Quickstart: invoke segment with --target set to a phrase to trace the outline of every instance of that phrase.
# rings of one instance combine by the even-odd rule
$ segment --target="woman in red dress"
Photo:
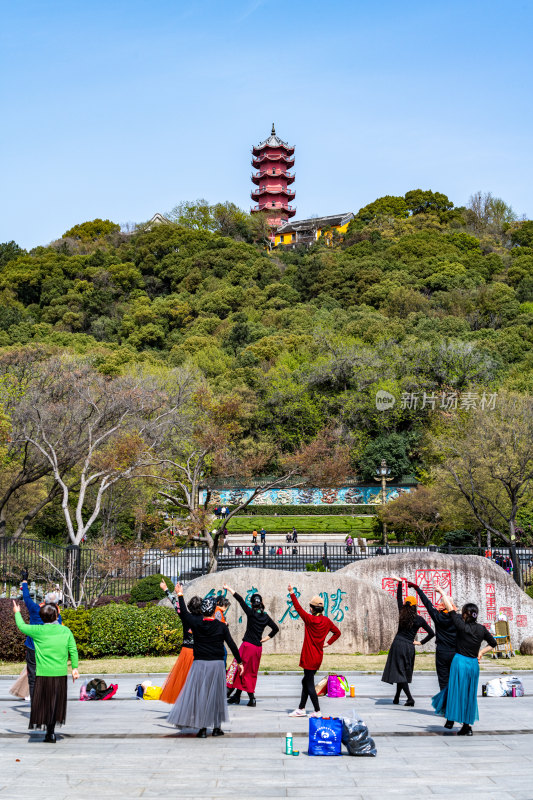
[[[288,587],[291,600],[295,609],[305,624],[305,633],[299,665],[304,669],[304,675],[302,681],[302,691],[299,707],[288,715],[295,717],[306,717],[305,709],[307,698],[311,699],[314,709],[310,716],[320,717],[320,708],[314,682],[316,671],[320,668],[323,658],[323,648],[332,645],[340,636],[341,632],[329,618],[324,615],[324,604],[322,598],[317,595],[311,598],[310,605],[311,613],[306,612],[299,603],[290,583]],[[326,636],[331,633],[329,641],[325,642]]]

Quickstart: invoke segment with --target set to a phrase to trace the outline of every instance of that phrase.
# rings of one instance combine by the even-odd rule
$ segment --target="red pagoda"
[[[274,229],[287,222],[296,213],[296,209],[288,203],[295,198],[295,192],[288,186],[294,182],[295,175],[287,170],[294,165],[294,149],[276,135],[275,128],[273,123],[270,137],[252,149],[253,157],[252,164],[258,171],[252,174],[252,181],[258,188],[252,191],[251,196],[258,204],[251,209],[251,213],[263,211],[269,212],[269,224]]]

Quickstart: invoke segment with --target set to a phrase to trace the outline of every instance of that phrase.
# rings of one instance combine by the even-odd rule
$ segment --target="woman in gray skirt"
[[[238,648],[231,636],[227,625],[215,618],[216,602],[215,598],[205,598],[202,602],[202,616],[191,615],[186,606],[181,585],[177,583],[174,588],[178,598],[181,619],[184,629],[191,629],[193,633],[193,648],[194,660],[183,688],[168,717],[168,721],[177,727],[199,728],[197,738],[207,738],[207,728],[212,728],[212,736],[222,736],[221,723],[228,720],[224,646],[225,642],[238,663],[242,675],[243,667]]]

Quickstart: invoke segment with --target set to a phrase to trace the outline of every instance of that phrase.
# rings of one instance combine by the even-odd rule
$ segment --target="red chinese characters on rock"
[[[521,627],[523,628],[527,627],[527,615],[517,615],[516,618],[516,623],[517,627]]]
[[[491,583],[486,583],[486,600],[487,620],[494,621],[496,617],[496,609],[495,586]]]
[[[417,583],[434,605],[439,599],[434,588],[434,582],[437,582],[447,594],[451,595],[451,572],[448,570],[417,570],[415,574],[415,583]],[[397,584],[396,580],[389,578],[382,578],[382,589],[394,597],[396,597]],[[418,599],[417,613],[431,623],[431,619],[423,604]],[[407,579],[402,577],[402,592],[404,598],[409,595],[416,595],[415,591],[410,589],[407,585]]]
[[[397,589],[397,581],[392,578],[382,578],[382,589],[388,593],[395,598]],[[405,598],[410,592],[407,586],[407,579],[402,577],[402,596]]]
[[[508,621],[512,621],[513,619],[513,609],[510,607],[500,607],[499,612],[501,615],[505,615],[506,616]]]
[[[437,583],[447,595],[452,596],[451,570],[443,570],[421,569],[416,571],[415,576],[415,581],[432,603],[434,605],[440,601],[440,595],[435,591],[434,584]],[[423,604],[419,600],[418,605],[418,613],[430,623],[431,619]]]

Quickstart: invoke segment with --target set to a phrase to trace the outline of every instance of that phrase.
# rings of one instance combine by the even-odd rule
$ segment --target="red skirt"
[[[258,672],[262,653],[262,648],[247,642],[242,642],[239,651],[244,668],[242,676],[238,670],[233,683],[234,689],[242,690],[248,693],[254,693],[256,685]]]
[[[174,704],[180,693],[184,685],[193,662],[193,649],[188,647],[182,647],[180,654],[172,670],[169,674],[164,684],[160,700],[169,704]]]

